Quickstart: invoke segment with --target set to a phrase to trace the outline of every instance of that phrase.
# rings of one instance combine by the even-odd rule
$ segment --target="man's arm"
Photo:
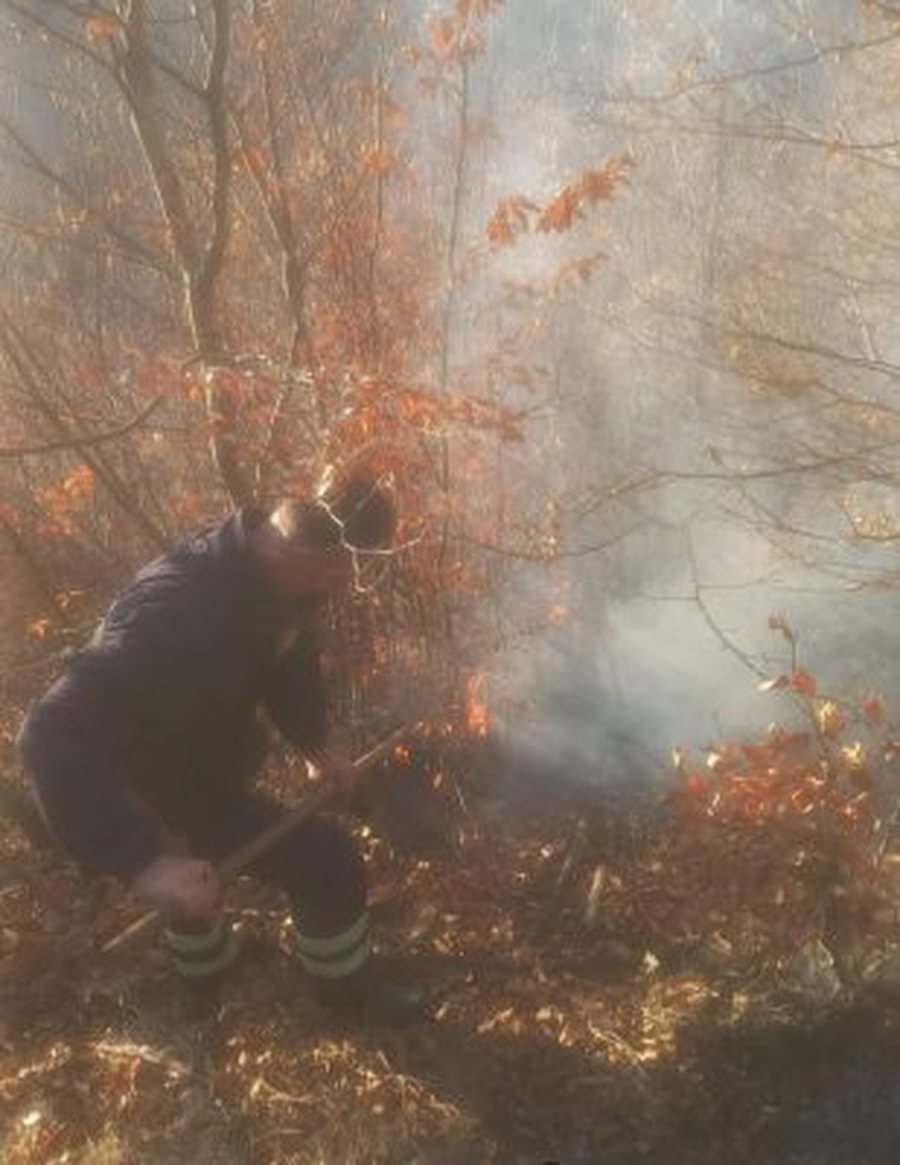
[[[264,697],[266,707],[274,723],[284,737],[299,748],[320,778],[333,784],[340,800],[349,800],[361,774],[350,757],[343,750],[328,745],[327,695],[322,672],[317,638],[312,630],[305,629],[298,633],[290,648],[279,658]]]
[[[322,672],[317,638],[313,630],[305,628],[297,632],[294,642],[276,661],[263,694],[263,702],[270,717],[281,735],[309,756],[323,748],[327,735],[327,696]]]

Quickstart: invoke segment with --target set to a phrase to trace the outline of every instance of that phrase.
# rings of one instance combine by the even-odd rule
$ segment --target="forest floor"
[[[693,938],[666,921],[665,822],[643,838],[581,793],[510,799],[499,793],[471,805],[451,847],[428,856],[405,854],[360,826],[371,864],[373,913],[383,951],[430,991],[434,1016],[406,1029],[340,1030],[314,1005],[284,947],[285,908],[273,892],[245,878],[231,888],[228,911],[247,948],[208,1017],[188,1023],[153,929],[105,955],[99,946],[138,913],[120,894],[87,888],[66,865],[8,834],[3,842],[0,899],[0,1157],[5,1165],[217,1163],[371,1165],[625,1165],[630,1162],[681,1165],[893,1165],[900,1157],[900,1012],[890,993],[845,989],[819,945],[808,948],[804,975],[739,957],[721,928]],[[890,936],[879,935],[882,964],[891,954]],[[651,896],[663,913],[641,911]]]

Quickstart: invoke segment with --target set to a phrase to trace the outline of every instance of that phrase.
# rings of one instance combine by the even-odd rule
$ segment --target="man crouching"
[[[219,526],[202,531],[143,568],[116,598],[88,645],[28,713],[17,743],[52,832],[85,873],[116,876],[166,917],[165,941],[179,975],[194,982],[214,979],[233,959],[237,949],[224,917],[215,863],[269,826],[288,810],[248,788],[267,750],[259,711],[330,780],[347,790],[356,776],[351,762],[326,746],[326,705],[313,616],[324,601],[351,588],[364,556],[387,552],[393,534],[394,510],[389,494],[367,479],[354,478],[325,500],[284,502],[271,512],[240,509]],[[318,999],[352,1013],[406,1017],[405,997],[371,974],[365,866],[350,836],[332,819],[314,816],[292,830],[253,864],[250,871],[282,888],[290,899],[296,954]]]

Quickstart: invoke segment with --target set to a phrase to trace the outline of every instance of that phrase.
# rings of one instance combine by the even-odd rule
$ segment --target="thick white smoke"
[[[718,0],[677,10],[663,4],[505,5],[493,18],[486,57],[472,65],[472,108],[491,121],[490,146],[470,158],[464,220],[467,246],[484,250],[484,226],[499,199],[521,194],[541,204],[582,171],[626,152],[635,163],[631,185],[564,235],[529,239],[474,266],[460,285],[452,346],[454,374],[476,386],[484,358],[494,352],[542,370],[536,391],[511,377],[500,395],[510,406],[533,409],[527,454],[510,465],[526,508],[549,496],[563,500],[563,560],[555,566],[517,566],[507,598],[510,634],[489,664],[490,692],[506,739],[554,766],[595,780],[639,780],[666,772],[671,745],[701,746],[753,734],[791,713],[783,699],[757,691],[759,679],[789,667],[789,645],[768,626],[771,614],[783,614],[799,635],[799,660],[826,688],[851,698],[877,687],[891,697],[897,683],[891,588],[893,546],[859,539],[864,482],[880,480],[882,510],[897,506],[888,461],[858,453],[891,433],[860,418],[866,407],[886,407],[892,382],[875,366],[898,342],[878,290],[877,245],[862,253],[844,232],[880,190],[878,175],[829,153],[826,139],[852,120],[854,138],[864,139],[885,128],[877,88],[855,58],[830,49],[871,35],[856,4],[795,5],[783,22],[765,5]],[[606,259],[590,281],[530,302],[521,288],[547,290],[566,259],[600,250]],[[510,342],[519,334],[529,339],[511,355]],[[724,73],[738,77],[731,85],[712,84]],[[520,328],[530,310],[541,325]]]

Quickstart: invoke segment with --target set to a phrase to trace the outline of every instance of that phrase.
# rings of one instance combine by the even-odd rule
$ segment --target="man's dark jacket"
[[[49,821],[62,844],[87,872],[115,874],[129,881],[168,846],[172,835],[221,810],[237,794],[259,757],[259,711],[262,706],[283,736],[306,750],[321,745],[325,734],[325,700],[314,636],[302,614],[292,620],[274,599],[247,537],[261,515],[240,510],[221,525],[202,532],[146,566],[116,599],[91,641],[29,713],[19,737],[20,752]],[[293,641],[285,650],[284,641],[293,626]]]

